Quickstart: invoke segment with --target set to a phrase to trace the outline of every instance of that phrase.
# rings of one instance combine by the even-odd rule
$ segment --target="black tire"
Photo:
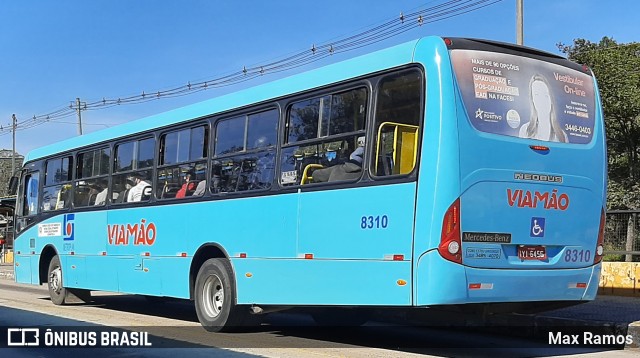
[[[369,319],[371,315],[370,311],[366,309],[352,308],[330,308],[328,309],[320,309],[311,312],[311,315],[317,325],[325,327],[356,327],[365,324]]]
[[[50,261],[47,273],[47,280],[49,293],[52,304],[53,303],[56,305],[61,305],[65,304],[65,298],[67,293],[65,288],[63,284],[62,275],[62,270],[59,258],[56,254]]]
[[[200,323],[206,330],[211,332],[236,331],[242,327],[248,314],[248,308],[237,305],[235,282],[231,265],[227,259],[219,258],[213,258],[204,262],[197,275],[195,283],[194,295],[196,312]]]

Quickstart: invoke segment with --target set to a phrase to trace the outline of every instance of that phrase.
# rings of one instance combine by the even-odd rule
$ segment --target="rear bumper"
[[[533,301],[572,301],[593,300],[597,292],[601,268],[601,264],[579,269],[549,269],[545,270],[527,269],[484,269],[468,267],[445,260],[439,254],[434,250],[422,255],[417,264],[414,290],[415,304],[419,306],[426,305],[478,303],[528,302]]]

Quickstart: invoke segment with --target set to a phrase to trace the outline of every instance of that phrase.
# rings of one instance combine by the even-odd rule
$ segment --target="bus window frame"
[[[159,202],[165,202],[175,200],[191,200],[204,197],[208,193],[207,189],[201,196],[190,196],[182,198],[164,198],[158,197],[157,192],[159,185],[157,176],[160,171],[175,167],[178,168],[186,166],[193,166],[194,168],[201,163],[204,163],[205,171],[205,179],[207,182],[209,178],[210,168],[209,164],[211,153],[212,129],[212,124],[210,119],[199,120],[199,121],[163,128],[156,132],[156,155],[154,165],[153,181],[154,179],[152,198]],[[168,134],[175,133],[186,130],[191,130],[202,127],[205,131],[203,152],[206,156],[193,160],[190,158],[186,161],[167,164],[159,164],[165,155],[162,143]],[[189,142],[191,150],[191,136]]]
[[[42,214],[41,203],[41,193],[43,188],[42,171],[40,168],[37,168],[32,170],[24,170],[22,174],[22,181],[21,185],[24,185],[19,202],[21,210],[16,215],[20,217],[33,217]],[[27,178],[31,179],[37,176],[37,191],[35,197],[37,201],[33,212],[31,211],[26,215],[24,215],[24,205],[28,205],[28,200],[26,200],[28,191],[27,184],[30,182],[26,180]]]
[[[279,144],[281,134],[283,126],[282,122],[283,116],[282,106],[279,101],[270,101],[265,103],[249,107],[236,111],[232,111],[219,116],[215,116],[210,119],[211,125],[209,151],[207,180],[209,181],[205,192],[216,198],[232,195],[237,196],[254,196],[279,189],[276,177],[278,172],[279,160],[279,155],[281,148]],[[212,192],[213,174],[214,170],[212,161],[260,153],[272,151],[275,156],[273,163],[273,177],[269,188],[243,190],[228,192]],[[247,150],[248,145],[249,117],[252,115],[269,112],[275,110],[277,115],[276,128],[276,142],[271,146],[266,147],[254,148]],[[244,117],[245,128],[244,129],[244,145],[243,150],[216,156],[217,136],[218,124],[226,120]]]
[[[15,226],[14,230],[16,235],[30,227],[39,221],[39,217],[43,214],[40,206],[43,177],[42,175],[43,169],[42,169],[44,161],[38,161],[38,162],[26,164],[20,172],[20,180],[17,199],[16,197],[16,206],[14,210],[14,220]],[[26,195],[27,197],[27,181],[25,180],[28,176],[30,178],[37,177],[38,180],[35,210],[27,215],[24,215],[24,209],[27,204]]]
[[[378,94],[381,82],[386,78],[395,74],[399,74],[411,71],[417,71],[421,77],[420,110],[417,137],[416,159],[415,164],[411,172],[403,174],[377,175],[373,172],[373,166],[368,161],[368,174],[371,179],[377,182],[384,181],[396,181],[408,178],[412,178],[416,177],[420,166],[422,154],[422,141],[426,118],[426,92],[427,90],[426,71],[423,66],[416,64],[412,64],[408,66],[399,67],[378,75],[372,83],[374,88],[373,99],[374,102],[371,107],[372,113],[372,119],[369,128],[371,138],[375,138],[376,142],[367,147],[370,151],[368,159],[370,160],[375,155],[377,143],[376,111],[378,102]]]
[[[112,158],[110,162],[110,170],[109,183],[108,198],[113,198],[114,188],[114,182],[113,178],[116,176],[129,175],[144,171],[150,171],[151,196],[147,200],[143,200],[132,202],[124,201],[125,198],[121,201],[108,200],[109,203],[118,207],[129,205],[136,205],[147,204],[155,201],[155,195],[152,194],[156,187],[156,176],[159,149],[158,148],[158,130],[154,130],[149,132],[137,133],[135,135],[119,138],[110,142],[112,149]],[[127,170],[120,171],[116,171],[117,155],[118,146],[130,142],[134,142],[134,150],[132,160],[132,168]],[[153,138],[154,142],[153,152],[154,156],[151,166],[141,169],[137,167],[139,146],[137,142],[141,141]]]
[[[41,176],[42,183],[40,184],[39,197],[40,213],[45,214],[52,212],[57,212],[68,211],[72,209],[74,198],[74,186],[75,156],[73,152],[67,152],[63,154],[44,159],[42,164],[44,175],[44,177]],[[68,185],[69,196],[67,199],[69,203],[67,206],[66,204],[61,208],[57,208],[57,201],[55,206],[47,210],[44,207],[45,203],[44,198],[45,191],[49,188],[54,188],[59,186],[60,188],[56,195],[60,196],[63,189]],[[67,178],[66,180],[61,180],[57,182],[47,183],[49,164],[50,162],[54,162],[60,160],[64,163],[64,159],[68,159]]]
[[[309,188],[325,187],[329,186],[334,187],[352,187],[357,183],[364,180],[367,175],[368,169],[368,164],[365,158],[363,158],[362,169],[360,177],[356,179],[335,181],[336,182],[322,182],[302,184],[300,179],[300,183],[292,184],[282,184],[282,161],[283,152],[289,148],[296,147],[301,147],[311,145],[320,145],[328,142],[332,142],[354,137],[365,136],[365,152],[363,157],[367,157],[368,139],[368,129],[372,114],[373,94],[372,79],[376,77],[372,75],[361,78],[349,79],[343,82],[329,85],[325,87],[313,89],[307,92],[297,95],[289,96],[284,102],[281,122],[282,130],[280,130],[281,137],[278,144],[277,163],[275,175],[275,179],[279,186],[283,190]],[[318,134],[315,138],[292,142],[288,142],[289,133],[288,132],[289,126],[290,112],[293,105],[300,102],[340,94],[351,91],[355,91],[364,88],[366,101],[365,106],[364,129],[325,136],[323,137],[319,136],[322,128],[319,125],[317,129]],[[318,123],[322,122],[322,118],[319,118]]]
[[[105,204],[97,207],[89,206],[76,207],[72,205],[68,210],[78,211],[107,210],[115,207],[119,208],[142,203],[157,205],[175,203],[175,200],[156,199],[156,191],[158,170],[167,167],[160,164],[160,141],[162,136],[168,133],[205,125],[209,132],[208,137],[207,156],[204,160],[207,181],[212,180],[212,161],[215,159],[255,153],[267,150],[275,152],[273,179],[270,188],[220,193],[212,193],[210,182],[202,196],[184,198],[194,200],[219,200],[229,195],[247,197],[295,191],[311,191],[335,188],[378,185],[405,182],[415,180],[419,168],[422,133],[425,120],[426,73],[422,65],[412,64],[393,68],[296,93],[286,95],[266,101],[199,117],[129,135],[107,140],[50,157],[45,157],[27,165],[41,164],[40,172],[45,173],[44,162],[52,158],[68,156],[77,161],[78,153],[107,148],[111,151],[108,178],[109,192],[108,199]],[[281,184],[282,154],[289,147],[328,142],[361,135],[371,139],[375,134],[375,114],[378,88],[382,79],[390,75],[412,69],[418,71],[422,79],[420,128],[418,134],[418,152],[415,166],[411,173],[385,176],[374,176],[370,169],[370,157],[375,154],[372,139],[366,140],[362,175],[357,179],[331,182],[285,185]],[[296,142],[286,143],[286,128],[288,113],[291,104],[307,99],[342,93],[362,87],[367,93],[364,130],[348,132]],[[153,193],[148,200],[132,203],[111,201],[113,193],[113,179],[115,175],[139,172],[138,168],[119,172],[115,171],[117,157],[116,148],[124,143],[147,139],[154,139],[154,154],[153,165],[145,170],[151,172],[151,184]],[[264,112],[276,109],[278,115],[275,146],[268,148],[247,150],[245,141],[245,151],[215,156],[216,125],[222,120]],[[44,173],[40,179],[40,205],[42,205],[42,189],[44,185]],[[72,185],[76,182],[76,165],[72,165]],[[40,210],[39,215],[48,215]],[[53,216],[61,211],[56,210]]]
[[[113,169],[114,149],[111,142],[106,143],[102,143],[89,147],[79,149],[74,152],[75,162],[72,188],[74,195],[72,205],[72,209],[83,208],[91,208],[95,206],[97,208],[103,208],[111,202],[109,192],[111,185],[111,178]],[[101,205],[90,204],[86,205],[77,206],[75,197],[77,184],[81,181],[90,181],[104,179],[105,177],[107,181],[107,197],[105,203]],[[91,153],[102,150],[108,150],[109,153],[109,157],[107,165],[107,173],[83,177],[78,169],[81,161],[79,159],[80,155],[83,155],[87,153]]]

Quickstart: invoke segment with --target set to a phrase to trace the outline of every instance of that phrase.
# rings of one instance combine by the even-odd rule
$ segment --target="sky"
[[[92,1],[80,0],[22,0],[0,2],[0,127],[10,126],[13,113],[17,116],[16,151],[24,155],[33,149],[78,135],[77,117],[73,115],[32,128],[20,130],[20,123],[34,116],[45,114],[69,105],[78,98],[86,102],[154,92],[220,76],[248,67],[267,63],[310,48],[315,44],[328,43],[376,26],[410,12],[442,4],[447,0],[339,0],[305,1],[266,0],[235,1],[187,0],[183,1],[131,0]],[[238,84],[177,97],[82,112],[83,132],[87,133],[191,104],[421,37],[430,35],[479,38],[516,43],[516,0],[503,0],[484,8],[417,27],[405,33],[359,49],[334,55],[302,67],[275,74],[269,74]],[[637,24],[640,0],[524,0],[524,45],[559,54],[556,43],[571,44],[577,37],[596,42],[606,35],[624,43],[640,41],[640,28]],[[12,149],[11,133],[0,134],[0,149]]]

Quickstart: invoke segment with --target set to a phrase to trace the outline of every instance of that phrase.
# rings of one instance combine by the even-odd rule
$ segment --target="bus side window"
[[[283,186],[296,185],[303,185],[320,182],[347,181],[355,181],[361,177],[365,140],[365,127],[368,97],[367,88],[357,88],[296,102],[290,105],[287,114],[287,123],[285,137],[286,142],[283,146],[280,173],[280,182]]]
[[[318,144],[290,147],[283,149],[283,160],[281,164],[281,183],[284,185],[299,184],[303,185],[312,183],[356,180],[361,176],[362,168],[362,160],[364,152],[364,136],[352,135],[339,140],[323,142]]]
[[[29,174],[25,177],[24,195],[22,199],[23,205],[22,216],[29,216],[37,214],[39,210],[39,204],[38,200],[39,196],[39,172],[37,171]]]
[[[117,203],[147,201],[151,198],[153,181],[152,172],[155,154],[155,139],[153,137],[121,143],[115,146],[115,150],[114,165],[111,186],[112,199]]]
[[[39,171],[35,171],[25,174],[23,174],[18,194],[15,212],[16,220],[16,231],[19,232],[23,230],[27,225],[35,220],[34,215],[38,214],[39,210]]]
[[[76,180],[74,183],[74,207],[97,206],[105,205],[108,198],[108,181],[110,157],[110,148],[101,148],[79,153],[76,158]]]
[[[177,199],[203,195],[206,182],[206,166],[208,131],[208,126],[201,125],[197,127],[183,129],[167,133],[160,137],[160,161],[158,167],[157,176],[156,199]],[[196,189],[200,186],[200,190]]]
[[[71,207],[72,187],[71,183],[72,169],[72,157],[66,155],[66,157],[47,160],[45,164],[46,168],[45,177],[45,185],[42,194],[42,207],[43,211],[51,211],[65,209]]]
[[[175,168],[170,168],[158,169],[157,174],[157,178],[158,186],[156,196],[159,199],[175,198],[177,193],[180,188],[179,181],[180,181],[179,168]]]
[[[378,176],[383,176],[407,174],[413,171],[417,161],[419,127],[421,123],[422,83],[422,75],[417,69],[391,74],[381,80],[378,88],[375,112],[375,138],[374,155],[371,162],[372,174]]]
[[[211,189],[212,193],[227,193],[269,189],[272,184],[275,166],[275,146],[277,138],[277,127],[279,116],[279,110],[274,109],[218,121],[216,128],[216,142],[215,157],[212,161]]]

